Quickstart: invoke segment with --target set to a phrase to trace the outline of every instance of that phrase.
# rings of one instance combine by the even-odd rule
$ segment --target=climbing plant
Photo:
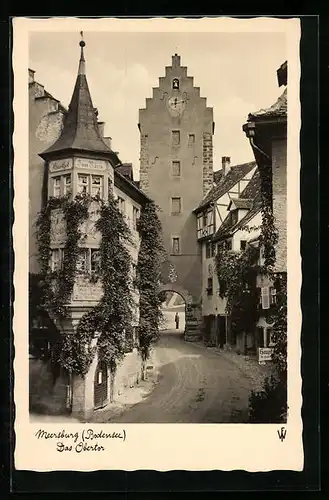
[[[145,378],[145,364],[150,354],[151,347],[158,338],[159,334],[159,325],[162,318],[161,308],[162,298],[160,291],[160,285],[161,267],[164,257],[164,250],[161,237],[161,224],[157,214],[158,208],[153,202],[149,202],[142,208],[140,216],[138,228],[141,236],[141,240],[137,265],[137,284],[140,296],[139,301],[140,308],[139,313],[139,350],[142,360],[142,378]]]
[[[68,196],[59,198],[50,198],[45,206],[38,215],[36,223],[37,230],[38,258],[40,266],[42,284],[44,293],[43,295],[44,307],[58,317],[65,317],[67,312],[65,307],[71,296],[76,276],[77,267],[77,263],[81,250],[78,244],[82,236],[81,227],[82,223],[88,218],[88,209],[91,201],[90,197],[84,196],[78,196],[73,200]],[[51,232],[51,215],[55,209],[59,209],[63,215],[63,222],[66,228],[66,239],[63,251],[63,258],[60,267],[53,271],[50,264],[51,254],[50,242]]]
[[[253,329],[259,316],[259,311],[258,307],[259,299],[256,284],[257,275],[259,271],[257,264],[259,252],[257,248],[248,245],[245,251],[238,253],[226,250],[224,241],[218,247],[216,258],[216,267],[218,278],[220,285],[220,296],[227,299],[226,306],[226,311],[229,316],[230,314],[232,331],[236,334],[243,332],[253,331]]]
[[[91,341],[98,331],[97,348],[100,356],[110,367],[112,372],[116,370],[117,363],[124,356],[125,332],[130,327],[133,303],[131,289],[131,259],[128,245],[132,243],[130,231],[125,220],[118,207],[118,203],[110,192],[108,201],[97,199],[99,206],[99,216],[95,226],[101,237],[100,244],[100,266],[96,273],[89,277],[90,281],[101,280],[103,294],[99,303],[83,315],[74,334],[64,335],[53,349],[53,360],[59,362],[66,370],[82,375],[86,374],[96,352]],[[79,196],[73,200],[63,199],[50,200],[38,219],[38,237],[41,267],[46,287],[44,306],[60,316],[65,316],[65,305],[69,300],[72,292],[77,271],[77,264],[81,248],[81,223],[87,219],[90,202],[95,199],[88,196]],[[52,208],[62,208],[66,225],[66,242],[61,270],[54,272],[49,268],[50,246],[51,212]]]
[[[278,239],[278,232],[275,223],[275,219],[273,214],[272,201],[272,168],[270,164],[266,164],[259,170],[261,187],[260,192],[262,201],[261,205],[262,221],[259,241],[259,245],[263,252],[264,261],[263,272],[265,274],[271,273],[275,262],[275,249]]]

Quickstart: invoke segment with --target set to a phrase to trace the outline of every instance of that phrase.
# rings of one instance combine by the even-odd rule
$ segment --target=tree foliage
[[[148,358],[152,344],[159,338],[159,325],[162,318],[161,308],[162,298],[160,291],[160,285],[161,267],[164,256],[164,252],[161,235],[161,224],[157,214],[158,208],[153,202],[149,202],[142,208],[140,216],[138,228],[141,236],[141,240],[137,265],[137,284],[140,296],[139,301],[140,310],[139,313],[139,349],[143,362]]]

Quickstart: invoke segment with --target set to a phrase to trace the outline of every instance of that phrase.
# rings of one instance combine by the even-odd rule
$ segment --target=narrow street
[[[163,331],[160,340],[156,348],[156,364],[158,368],[158,380],[152,392],[142,401],[128,408],[123,413],[103,421],[134,423],[231,423],[247,422],[248,410],[248,399],[250,391],[253,387],[252,377],[244,370],[242,358],[241,367],[224,355],[194,344],[185,342],[181,333],[174,331]]]

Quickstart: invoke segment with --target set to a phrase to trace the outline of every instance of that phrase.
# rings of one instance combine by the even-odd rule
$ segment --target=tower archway
[[[201,339],[202,335],[201,328],[202,330],[202,317],[201,306],[193,300],[193,296],[183,287],[179,284],[170,282],[161,285],[160,292],[163,293],[174,293],[181,297],[183,301],[184,305],[184,317],[185,323],[183,333],[184,331],[184,339],[187,341],[193,341]]]

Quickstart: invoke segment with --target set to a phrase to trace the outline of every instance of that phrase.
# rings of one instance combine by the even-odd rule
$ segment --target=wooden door
[[[95,409],[103,407],[107,404],[108,400],[108,372],[106,363],[101,360],[98,364],[95,375],[94,386],[94,407]]]

